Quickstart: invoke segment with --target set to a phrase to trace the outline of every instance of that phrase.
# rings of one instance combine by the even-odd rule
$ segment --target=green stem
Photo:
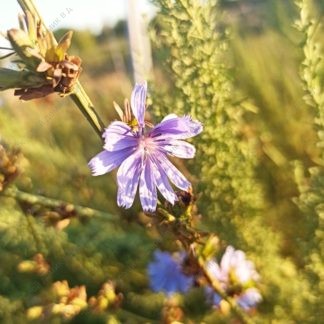
[[[103,219],[107,221],[113,221],[117,220],[117,216],[108,213],[82,206],[76,205],[63,201],[45,197],[40,195],[36,195],[24,192],[14,187],[8,187],[2,194],[5,196],[13,198],[21,202],[27,203],[33,205],[38,204],[45,207],[54,208],[58,208],[63,206],[67,206],[67,205],[77,213],[77,215],[86,218],[99,218]]]
[[[90,99],[86,93],[84,89],[78,81],[73,92],[70,96],[73,101],[77,106],[100,138],[102,141],[102,134],[104,129],[104,125],[100,118],[96,112],[92,103]]]

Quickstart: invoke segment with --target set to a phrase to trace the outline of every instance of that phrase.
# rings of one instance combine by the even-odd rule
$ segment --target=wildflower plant
[[[219,23],[218,1],[154,0],[160,8],[151,34],[160,55],[168,54],[168,60],[160,72],[169,88],[156,91],[153,82],[137,82],[123,111],[116,102],[112,103],[120,119],[105,125],[80,82],[81,58],[68,54],[72,40],[72,31],[67,32],[58,42],[43,21],[32,0],[17,0],[23,10],[19,29],[9,29],[5,36],[10,44],[8,55],[16,68],[0,68],[0,90],[14,89],[20,100],[33,100],[57,92],[63,97],[70,97],[99,137],[97,147],[104,146],[102,151],[89,160],[88,164],[93,176],[104,175],[116,169],[117,205],[127,209],[133,207],[137,193],[143,210],[131,217],[127,223],[110,213],[47,197],[41,194],[31,194],[20,189],[21,182],[13,183],[20,174],[16,165],[18,153],[0,145],[0,195],[5,203],[24,212],[16,223],[1,209],[0,216],[8,223],[0,224],[0,232],[8,228],[18,228],[18,223],[24,223],[20,240],[29,242],[25,255],[17,257],[10,269],[4,269],[5,275],[15,269],[23,282],[27,276],[36,278],[30,294],[34,297],[14,306],[22,310],[23,316],[16,321],[81,321],[89,315],[92,321],[119,322],[154,322],[159,317],[164,323],[185,322],[214,322],[261,323],[265,321],[288,322],[308,318],[299,306],[309,303],[314,314],[323,300],[314,293],[307,296],[308,288],[321,292],[323,270],[320,263],[321,215],[322,206],[321,193],[321,163],[310,171],[309,189],[302,191],[297,204],[311,216],[312,226],[308,232],[314,236],[306,250],[313,253],[300,261],[300,267],[280,250],[281,236],[265,220],[268,204],[256,174],[258,163],[256,149],[243,135],[242,129],[249,126],[245,119],[245,108],[238,99],[226,63],[228,45],[227,33]],[[317,110],[316,124],[320,141],[322,137],[322,94],[321,79],[317,77],[320,59],[318,47],[313,42],[314,25],[307,20],[305,0],[298,2],[302,14],[297,27],[305,34],[304,52],[305,59],[301,75],[310,100]],[[21,247],[6,231],[4,237],[8,250]],[[78,185],[78,190],[90,199],[97,194]],[[201,310],[206,307],[204,314],[195,315],[189,306],[190,302]],[[32,188],[32,180],[21,181],[23,186]],[[0,285],[0,306],[11,302],[3,299]],[[73,224],[78,221],[82,222],[82,234]],[[148,110],[148,88],[151,95],[152,108]],[[102,232],[93,224],[101,221]],[[291,286],[289,278],[297,278]],[[181,165],[180,159],[190,160]],[[316,323],[317,317],[313,315],[312,322]],[[135,286],[139,293],[130,290]],[[107,175],[103,182],[109,183]],[[98,253],[99,245],[103,254]],[[294,302],[289,299],[296,295]]]
[[[185,141],[203,132],[203,124],[187,115],[180,117],[173,113],[168,114],[155,126],[145,120],[146,111],[147,83],[136,84],[131,96],[130,104],[126,101],[124,113],[117,104],[114,105],[122,121],[114,121],[105,129],[90,100],[77,80],[81,70],[79,58],[68,56],[67,51],[71,44],[72,32],[67,33],[57,44],[52,33],[46,27],[32,2],[20,0],[24,13],[24,18],[21,22],[21,29],[8,30],[7,37],[11,45],[19,71],[6,69],[0,71],[2,78],[2,89],[14,88],[22,100],[29,100],[45,96],[53,92],[58,92],[63,95],[70,95],[73,100],[95,130],[104,140],[104,150],[93,158],[89,163],[93,175],[102,175],[118,167],[117,178],[118,189],[117,200],[118,206],[130,208],[134,201],[139,186],[139,196],[144,212],[156,219],[155,226],[163,225],[182,245],[185,251],[172,256],[166,252],[155,252],[156,261],[149,265],[148,271],[151,278],[151,286],[154,291],[163,291],[168,295],[177,292],[187,292],[193,285],[195,280],[202,276],[208,282],[209,288],[226,300],[235,313],[243,322],[247,322],[246,314],[230,300],[220,282],[220,278],[211,278],[204,254],[209,241],[209,234],[201,232],[194,227],[194,203],[192,186],[183,174],[169,161],[168,156],[187,159],[192,159],[196,151],[195,146]],[[28,315],[31,320],[47,315],[54,316],[59,314],[68,319],[77,316],[80,311],[88,307],[85,286],[69,289],[68,283],[63,281],[67,291],[63,293],[58,292],[60,302],[44,306],[36,305],[29,309]],[[65,204],[56,205],[55,201],[41,198],[32,200],[51,208],[55,207],[55,212],[67,210]],[[26,205],[30,197],[16,189],[6,190],[5,195],[13,197]],[[33,221],[29,221],[38,252],[44,250],[42,243],[33,227]],[[57,221],[56,229],[62,230],[70,224],[69,218]],[[74,216],[85,211],[72,205],[67,212]],[[157,189],[167,202],[158,201]],[[63,285],[58,282],[53,284],[57,289]],[[171,183],[182,191],[176,193]],[[6,83],[9,73],[12,77],[10,83]],[[24,84],[19,77],[24,80],[32,81]],[[92,298],[92,305],[98,303]],[[46,257],[41,260],[46,265]]]
[[[158,124],[148,131],[145,130],[145,122],[146,96],[147,88],[146,84],[137,84],[133,91],[131,99],[131,107],[134,117],[129,119],[129,123],[115,121],[104,131],[103,136],[105,140],[104,151],[95,156],[89,163],[93,175],[102,175],[120,166],[117,173],[118,191],[117,204],[128,209],[132,206],[138,186],[139,186],[139,194],[143,210],[149,212],[155,212],[157,204],[157,188],[167,201],[173,205],[178,199],[168,180],[168,177],[175,186],[187,192],[191,185],[179,170],[167,159],[167,155],[183,158],[193,158],[195,153],[195,147],[183,140],[199,134],[202,130],[202,125],[197,121],[192,120],[189,116],[179,117],[173,114],[168,115]]]
[[[295,2],[299,9],[300,15],[299,19],[295,22],[295,26],[300,32],[302,36],[301,42],[303,54],[303,59],[300,70],[300,75],[304,88],[304,100],[312,109],[315,115],[313,126],[317,133],[317,141],[316,145],[320,149],[318,153],[319,157],[315,160],[315,165],[308,170],[302,161],[295,161],[295,177],[299,192],[299,196],[295,197],[295,201],[302,212],[304,217],[307,240],[298,242],[303,258],[303,263],[307,269],[307,276],[309,276],[311,284],[311,296],[307,301],[310,312],[310,320],[315,323],[318,319],[316,314],[323,314],[324,291],[323,284],[324,273],[323,258],[324,253],[323,242],[324,232],[323,209],[323,190],[324,186],[323,149],[324,102],[323,59],[323,48],[319,38],[319,34],[323,29],[323,25],[314,18],[314,14],[312,10],[312,2],[305,0]]]

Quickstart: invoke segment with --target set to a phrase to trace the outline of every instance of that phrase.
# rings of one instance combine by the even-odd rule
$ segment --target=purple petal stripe
[[[191,185],[190,183],[184,176],[167,158],[164,154],[160,154],[159,156],[156,160],[158,167],[163,169],[163,170],[174,185],[183,190],[188,191]]]
[[[103,151],[98,154],[93,158],[92,158],[88,164],[92,172],[92,175],[95,176],[101,175],[111,171],[116,168],[127,158],[132,154],[132,150],[128,149],[118,151],[114,152]]]
[[[169,138],[176,139],[186,139],[195,136],[201,132],[203,128],[201,123],[197,121],[192,120],[191,117],[187,116],[179,117],[174,114],[170,114],[164,118],[161,122],[154,127],[150,134],[151,137],[155,137],[167,139]]]
[[[165,140],[167,141],[160,142],[159,145],[166,153],[170,155],[175,157],[188,159],[194,157],[196,151],[194,146],[193,145],[181,140]]]
[[[118,191],[117,198],[117,202],[118,206],[126,208],[130,208],[132,206],[135,196],[141,172],[142,166],[142,156],[141,152],[136,152],[127,158],[121,165],[117,173]]]
[[[138,143],[138,138],[134,136],[132,132],[130,127],[126,124],[122,122],[118,121],[114,121],[105,131],[103,135],[105,139],[105,143],[104,148],[108,151],[115,151],[120,150],[126,148],[135,148]]]
[[[143,210],[146,211],[153,212],[156,210],[157,200],[157,193],[154,174],[153,172],[152,163],[149,158],[150,157],[147,157],[144,163],[144,167],[141,174],[140,180],[139,193],[142,206]]]
[[[147,84],[146,82],[142,84],[136,84],[132,93],[131,98],[131,106],[133,114],[135,117],[140,127],[144,128],[144,122],[145,108],[146,100],[147,88]]]
[[[155,160],[156,159],[152,158],[152,163],[154,175],[157,187],[165,199],[171,203],[173,205],[175,201],[179,200],[178,199],[171,185],[170,184],[166,174],[164,171]]]

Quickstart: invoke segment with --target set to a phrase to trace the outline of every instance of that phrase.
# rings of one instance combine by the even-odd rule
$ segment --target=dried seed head
[[[57,44],[52,32],[45,29],[38,19],[26,10],[24,20],[20,19],[20,29],[10,29],[7,33],[7,38],[11,45],[15,58],[14,62],[18,64],[20,71],[15,70],[0,68],[0,90],[10,89],[11,88],[16,89],[14,94],[18,96],[23,100],[29,100],[44,97],[52,93],[56,92],[63,96],[71,93],[76,83],[81,72],[81,59],[76,56],[69,56],[66,51],[71,47],[72,31],[67,32]]]
[[[15,90],[14,94],[23,100],[29,100],[44,97],[52,93],[57,92],[62,96],[67,95],[72,92],[74,86],[77,81],[80,74],[82,70],[81,65],[81,59],[76,56],[70,56],[66,55],[65,59],[59,62],[50,64],[44,61],[39,64],[37,71],[41,72],[46,74],[46,80],[47,84],[42,85],[38,87],[30,87],[22,89]]]

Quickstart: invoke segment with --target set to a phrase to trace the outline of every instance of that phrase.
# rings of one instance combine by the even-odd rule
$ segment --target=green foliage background
[[[261,291],[264,299],[253,318],[255,323],[319,323],[324,316],[323,304],[323,164],[322,160],[323,116],[323,63],[317,59],[324,55],[314,44],[323,44],[324,34],[321,28],[308,43],[305,34],[311,26],[311,18],[322,19],[324,7],[320,1],[301,1],[308,14],[299,33],[293,25],[300,15],[293,1],[188,1],[154,0],[160,12],[151,24],[151,32],[155,71],[150,84],[152,104],[150,110],[154,119],[158,120],[167,113],[190,114],[204,123],[204,132],[194,140],[197,150],[196,158],[185,165],[179,165],[193,181],[199,210],[202,216],[201,228],[216,233],[229,244],[246,252],[261,274]],[[61,232],[45,227],[40,218],[31,219],[43,244],[43,250],[52,267],[51,281],[68,279],[70,286],[86,284],[89,295],[96,293],[104,281],[111,279],[125,295],[123,309],[114,314],[123,323],[158,322],[164,297],[150,292],[145,270],[155,248],[167,245],[156,234],[146,229],[138,206],[128,211],[118,209],[115,202],[116,186],[113,174],[95,178],[90,176],[86,162],[101,149],[101,143],[69,100],[54,97],[22,104],[8,92],[1,95],[3,102],[0,112],[0,136],[10,145],[20,147],[25,157],[20,163],[25,173],[16,181],[20,189],[80,204],[119,215],[118,220],[113,222],[93,219],[86,221],[73,220],[71,225]],[[82,56],[84,63],[84,71],[81,80],[105,122],[117,118],[112,107],[113,100],[121,104],[131,91],[130,54],[122,22],[113,29],[107,28],[96,36],[87,31],[76,32],[71,53]],[[49,285],[48,278],[18,273],[17,263],[34,255],[37,250],[26,218],[15,201],[1,197],[0,220],[0,278],[0,317],[4,323],[26,322],[25,309],[35,303],[35,296]],[[222,315],[206,307],[201,291],[195,290],[183,299],[184,311],[193,322],[228,323],[230,315]],[[93,315],[85,312],[73,320],[77,323],[106,323],[110,314]],[[312,94],[314,83],[318,91]]]

